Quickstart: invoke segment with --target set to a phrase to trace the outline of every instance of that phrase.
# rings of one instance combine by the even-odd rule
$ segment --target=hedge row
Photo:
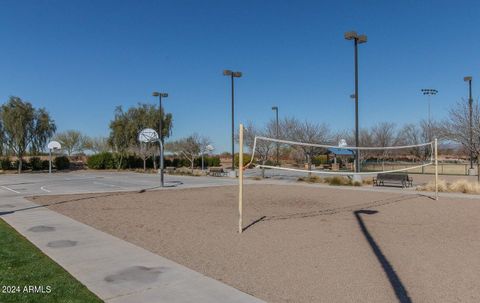
[[[90,156],[87,160],[87,164],[88,168],[93,169],[117,169],[117,165],[120,160],[115,154],[108,152],[104,152]],[[139,168],[142,169],[144,164],[142,159],[137,156],[131,155],[127,157],[122,159],[121,169],[135,169]],[[190,167],[191,163],[185,159],[174,158],[172,159],[165,159],[164,162],[165,167],[185,167],[183,166]],[[204,157],[204,167],[216,166],[220,166],[220,157]],[[146,162],[146,168],[154,168],[153,159],[149,158]],[[201,158],[196,158],[194,165],[196,167],[201,167]],[[157,155],[156,160],[158,164],[159,158]]]
[[[22,170],[30,170],[34,171],[49,170],[49,160],[42,160],[38,157],[30,157],[29,161],[25,159],[22,162]],[[67,156],[60,156],[59,157],[55,157],[52,164],[54,169],[55,168],[58,170],[68,169],[70,166],[70,162]],[[0,159],[0,170],[14,170],[18,169],[19,161],[11,161],[8,157]]]

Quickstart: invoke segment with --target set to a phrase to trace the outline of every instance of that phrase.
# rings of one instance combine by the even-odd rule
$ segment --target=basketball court
[[[105,171],[80,171],[76,172],[71,172],[46,174],[44,173],[25,173],[20,175],[12,174],[0,175],[0,196],[52,195],[52,194],[101,192],[155,190],[159,189],[160,185],[160,176],[157,174],[148,174],[129,172]],[[236,180],[225,178],[178,176],[166,176],[166,188],[205,186],[230,185],[237,184]]]

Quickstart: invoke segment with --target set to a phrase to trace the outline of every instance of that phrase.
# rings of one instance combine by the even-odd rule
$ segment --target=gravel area
[[[246,185],[245,192],[244,225],[260,220],[246,229],[242,235],[237,233],[237,186],[206,188],[176,189],[138,193],[120,193],[30,197],[33,202],[47,205],[51,209],[142,247],[269,302],[480,302],[480,201],[441,198],[438,202],[424,196],[347,190],[340,188],[319,188],[291,185]]]

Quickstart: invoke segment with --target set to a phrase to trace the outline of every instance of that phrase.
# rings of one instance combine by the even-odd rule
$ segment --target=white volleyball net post
[[[438,200],[438,142],[437,138],[435,138],[434,143],[435,164],[435,200]]]
[[[244,169],[243,164],[243,133],[244,129],[243,124],[240,124],[239,129],[239,178],[239,196],[238,194],[239,200],[239,216],[238,229],[239,233],[242,233],[243,229],[243,173]]]

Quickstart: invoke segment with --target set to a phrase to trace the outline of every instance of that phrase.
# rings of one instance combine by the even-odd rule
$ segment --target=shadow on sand
[[[361,214],[368,215],[372,215],[378,213],[378,211],[372,210],[358,210],[353,212],[354,213],[360,228],[371,248],[377,258],[389,280],[390,283],[395,292],[396,296],[400,303],[411,303],[412,301],[405,287],[402,283],[399,277],[396,273],[392,266],[381,250],[368,230],[362,218]]]
[[[106,193],[102,195],[100,195],[96,193],[88,193],[87,192],[86,197],[74,198],[56,202],[32,206],[23,208],[15,209],[10,211],[6,211],[0,212],[0,216],[8,215],[21,211],[25,211],[40,208],[44,208],[57,205],[85,200],[89,200],[89,199],[106,197],[122,195],[136,193],[142,193],[145,191],[134,191],[130,192],[126,191],[124,192],[116,192]],[[79,194],[74,194],[77,195]]]
[[[146,188],[137,191],[131,190],[133,191],[109,192],[105,193],[102,195],[98,195],[99,193],[86,193],[70,194],[75,195],[81,194],[86,195],[92,194],[95,196],[90,196],[78,198],[75,198],[57,202],[47,204],[39,205],[28,207],[17,209],[10,211],[0,211],[0,216],[8,215],[20,211],[24,211],[38,208],[42,208],[61,204],[80,201],[95,198],[107,197],[112,196],[128,194],[137,193],[143,193],[160,188],[160,186],[154,186],[156,187]],[[176,187],[184,183],[181,181],[168,181],[164,187]],[[68,193],[64,195],[69,195]]]
[[[415,195],[405,195],[398,197],[394,197],[382,199],[351,205],[340,207],[336,207],[316,210],[305,212],[299,212],[287,214],[266,216],[268,215],[259,214],[258,218],[253,221],[243,228],[243,232],[244,231],[250,228],[259,223],[267,221],[284,220],[293,219],[297,219],[320,216],[332,215],[346,212],[350,213],[351,212],[359,209],[376,207],[400,202],[409,200],[417,198],[423,196],[419,194]]]

